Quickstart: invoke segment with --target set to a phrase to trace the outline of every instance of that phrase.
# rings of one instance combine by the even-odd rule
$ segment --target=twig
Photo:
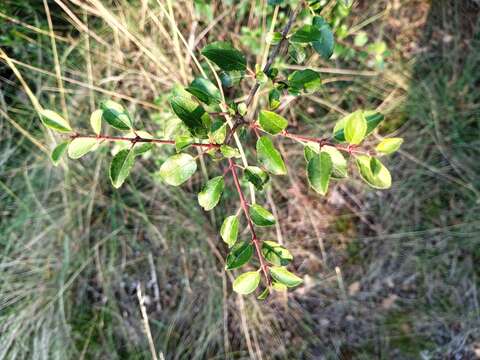
[[[73,140],[77,138],[89,138],[98,139],[104,141],[127,141],[133,144],[140,143],[153,143],[162,144],[175,145],[175,140],[167,139],[143,138],[139,136],[133,137],[110,136],[106,135],[88,135],[74,134],[69,137]],[[217,148],[221,146],[217,144],[207,143],[197,143],[199,142],[190,144],[190,146],[197,147],[201,147],[210,149],[211,148]]]
[[[252,240],[260,263],[260,267],[265,277],[268,288],[271,284],[270,278],[268,274],[268,267],[263,257],[261,250],[260,242],[256,234],[255,229],[248,210],[248,205],[245,199],[236,171],[236,164],[232,159],[228,159],[229,161],[229,165],[234,180],[235,186],[239,196],[242,209],[246,218],[248,226],[252,235]]]
[[[153,360],[158,360],[158,359],[150,329],[147,312],[144,303],[144,297],[142,296],[140,283],[138,283],[137,286],[136,291],[137,289],[137,295],[143,320],[146,333],[149,344],[149,345]]]

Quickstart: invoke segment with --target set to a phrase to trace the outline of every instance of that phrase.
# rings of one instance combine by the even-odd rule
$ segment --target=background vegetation
[[[227,191],[221,206],[212,214],[203,212],[196,204],[196,193],[204,180],[200,175],[180,190],[155,181],[149,175],[169,154],[162,148],[136,165],[133,175],[120,191],[112,189],[106,172],[108,151],[54,168],[47,157],[55,139],[40,124],[25,88],[13,71],[18,71],[42,106],[65,112],[76,127],[87,126],[89,114],[103,98],[120,99],[144,126],[159,136],[167,136],[176,122],[165,99],[172,84],[192,79],[191,59],[174,30],[177,26],[193,49],[213,40],[228,39],[257,57],[269,11],[263,1],[195,1],[3,0],[0,5],[0,337],[0,359],[142,359],[151,357],[137,296],[138,287],[144,293],[153,341],[161,359],[235,358],[280,359],[472,359],[480,355],[479,267],[480,257],[480,71],[479,2],[471,0],[391,0],[357,1],[347,21],[348,35],[339,41],[336,58],[328,63],[317,58],[313,64],[323,75],[323,91],[294,102],[284,113],[299,132],[320,136],[331,131],[336,118],[357,108],[376,108],[387,114],[381,133],[393,130],[406,141],[401,151],[387,162],[395,177],[392,189],[382,192],[369,189],[357,179],[337,184],[325,199],[314,194],[304,181],[301,150],[284,141],[277,144],[288,161],[290,177],[276,178],[264,196],[277,217],[284,220],[269,234],[294,252],[296,273],[302,275],[306,284],[287,295],[277,295],[266,303],[234,294],[222,263],[226,250],[216,232],[224,215],[221,207],[236,211],[236,193]]]

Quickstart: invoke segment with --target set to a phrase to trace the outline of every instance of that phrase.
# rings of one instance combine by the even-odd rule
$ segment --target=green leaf
[[[257,204],[252,204],[249,208],[249,212],[251,219],[255,225],[263,227],[268,226],[274,225],[276,221],[275,220],[274,216],[267,210],[261,206]]]
[[[257,271],[247,272],[242,274],[236,278],[233,284],[233,290],[237,293],[244,295],[252,293],[258,286],[260,282],[260,275]]]
[[[367,131],[367,123],[363,111],[360,110],[353,113],[349,116],[345,124],[345,128],[344,130],[345,134],[345,138],[347,142],[353,145],[357,145],[365,138]]]
[[[313,26],[319,30],[320,34],[320,38],[313,42],[312,41],[312,46],[317,53],[323,58],[327,60],[332,56],[334,49],[334,36],[332,31],[330,27],[326,21],[322,17],[316,16],[313,20]]]
[[[304,62],[306,58],[306,51],[304,46],[300,44],[295,43],[291,43],[289,44],[288,53],[289,55],[295,63],[300,64]]]
[[[237,158],[241,157],[240,151],[236,148],[234,148],[228,145],[221,145],[220,148],[220,152],[227,158]]]
[[[356,161],[359,172],[363,180],[369,185],[374,188],[381,189],[386,189],[391,187],[391,177],[390,173],[386,167],[377,159],[366,155],[360,155],[356,157]]]
[[[226,270],[230,270],[241,267],[248,262],[251,258],[253,254],[253,246],[248,242],[242,242],[234,245],[226,259]]]
[[[269,107],[271,110],[275,110],[276,109],[280,106],[281,102],[280,100],[281,94],[281,93],[278,89],[274,88],[275,89],[270,90],[269,95]]]
[[[367,131],[365,135],[366,136],[373,132],[374,129],[382,122],[384,118],[383,114],[374,111],[368,110],[370,111],[363,111],[367,122]],[[345,125],[350,116],[351,116],[355,113],[351,113],[338,121],[333,131],[335,139],[342,142],[345,141],[345,136],[344,131]],[[362,110],[357,110],[360,111]]]
[[[259,116],[259,122],[262,129],[271,134],[275,135],[283,131],[288,125],[288,121],[283,117],[275,113],[270,111],[262,110]]]
[[[288,80],[288,89],[291,94],[296,95],[300,94],[303,91],[307,93],[312,93],[319,90],[322,84],[320,74],[310,69],[306,69],[302,70],[295,71],[289,75]]]
[[[291,42],[296,43],[310,43],[312,42],[321,40],[322,34],[318,28],[312,25],[304,25],[295,32],[289,39]]]
[[[103,101],[100,106],[103,111],[102,114],[102,118],[109,124],[113,127],[119,130],[130,130],[133,126],[132,121],[130,117],[122,105],[118,103],[111,100]]]
[[[54,166],[56,166],[58,165],[61,158],[64,154],[67,149],[68,145],[69,145],[69,141],[65,141],[56,146],[53,150],[51,154],[51,160]]]
[[[275,175],[285,175],[287,172],[287,170],[280,153],[275,148],[270,138],[265,136],[263,136],[258,139],[256,144],[257,158],[258,162],[264,166],[266,170]]]
[[[238,235],[239,224],[238,217],[234,215],[232,215],[225,218],[221,227],[220,232],[221,237],[226,244],[230,247],[231,247],[236,243]]]
[[[201,191],[198,195],[198,201],[200,205],[204,208],[204,210],[208,211],[214,208],[218,203],[223,192],[224,188],[224,180],[223,176],[218,176],[211,179],[206,183]]]
[[[303,281],[303,280],[283,267],[275,266],[270,268],[270,272],[272,276],[273,279],[282,284],[288,287],[294,287],[300,285]]]
[[[269,296],[270,292],[269,288],[265,288],[262,292],[257,298],[259,300],[264,300]]]
[[[317,192],[322,195],[324,195],[327,193],[332,170],[332,161],[329,154],[325,152],[321,152],[320,154],[313,156],[310,160],[307,165],[307,170],[308,180],[311,187]]]
[[[347,161],[343,155],[339,150],[332,146],[323,146],[321,151],[329,154],[332,162],[332,175],[331,173],[332,178],[339,179],[344,178],[348,176],[348,166]]]
[[[187,148],[192,144],[194,143],[194,139],[190,136],[186,135],[179,135],[175,137],[175,148],[177,152],[181,152],[183,150]]]
[[[261,250],[264,257],[267,261],[274,265],[279,266],[284,266],[293,260],[293,257],[289,250],[282,246],[276,242],[272,241],[263,241]]]
[[[201,101],[208,105],[212,103],[220,103],[222,99],[220,91],[211,81],[203,77],[199,77],[194,79],[190,85],[186,90],[192,94],[196,97]]]
[[[171,107],[174,112],[184,123],[192,135],[202,138],[205,138],[208,132],[207,119],[208,115],[200,104],[193,100],[190,93],[177,86],[173,92],[169,99]]]
[[[266,42],[272,45],[277,45],[281,42],[282,38],[282,33],[278,32],[274,32],[272,33],[268,33],[266,38]]]
[[[227,123],[222,121],[223,120],[215,120],[210,129],[210,133],[209,136],[210,140],[217,144],[221,144],[225,141],[227,130]]]
[[[55,112],[51,110],[44,109],[40,111],[40,117],[43,124],[47,127],[53,130],[60,132],[71,132],[72,130],[69,124],[65,119]]]
[[[101,130],[101,123],[103,115],[103,110],[99,109],[96,109],[91,115],[90,120],[90,124],[94,132],[97,136],[100,134]]]
[[[252,166],[247,166],[244,171],[244,175],[247,181],[251,182],[255,187],[259,191],[263,190],[263,186],[269,181],[269,176],[267,172],[266,172],[262,169],[258,167]]]
[[[203,56],[204,56],[219,66],[222,70],[227,71],[244,71],[246,68],[246,59],[243,53],[233,47],[231,43],[227,42],[222,42],[218,41],[204,47],[201,52]]]
[[[178,186],[182,184],[186,181],[196,172],[197,166],[195,159],[190,155],[185,153],[181,153],[172,156],[167,159],[160,168],[158,175],[167,183],[174,186]]]
[[[110,179],[112,183],[115,188],[120,188],[123,183],[128,176],[134,164],[135,158],[135,151],[128,149],[123,149],[116,154],[112,160],[109,173]]]
[[[375,150],[380,153],[387,155],[395,152],[400,148],[403,142],[403,138],[385,138],[376,146]]]
[[[282,5],[284,2],[284,0],[268,0],[268,5],[274,6],[278,5]]]
[[[69,157],[73,159],[77,159],[81,157],[90,151],[96,146],[98,142],[98,138],[85,138],[80,137],[73,139],[70,143],[68,147],[68,153]]]
[[[307,163],[316,155],[319,154],[319,144],[317,143],[308,143],[304,148],[304,157]]]

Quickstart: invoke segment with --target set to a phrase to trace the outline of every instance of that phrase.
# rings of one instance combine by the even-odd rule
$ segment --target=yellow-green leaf
[[[242,274],[236,278],[233,284],[233,290],[238,293],[244,295],[252,293],[258,286],[260,282],[260,274],[255,271],[251,271]]]
[[[309,183],[312,188],[321,195],[325,195],[327,193],[332,170],[332,161],[329,154],[325,152],[321,152],[320,154],[313,156],[310,160],[307,165],[307,174]]]
[[[98,109],[91,114],[90,119],[90,123],[93,130],[96,135],[99,135],[101,131],[101,123],[103,115],[103,110],[99,109]]]
[[[386,167],[378,159],[365,155],[360,155],[356,157],[356,161],[359,172],[363,180],[373,188],[382,189],[386,189],[391,187],[391,177],[390,173]]]
[[[259,123],[263,130],[273,135],[275,135],[283,131],[288,125],[288,121],[282,116],[270,111],[262,110],[259,116]]]
[[[114,187],[117,188],[121,187],[125,180],[128,176],[134,164],[135,158],[135,151],[128,149],[123,149],[116,154],[112,160],[109,173],[110,179]]]
[[[269,226],[274,225],[276,221],[275,220],[274,216],[267,210],[261,206],[257,204],[252,204],[249,209],[249,212],[251,219],[255,225],[260,226]]]
[[[231,247],[237,242],[239,224],[238,217],[234,215],[232,215],[225,218],[221,227],[220,232],[221,237],[226,244],[230,247]]]
[[[282,284],[288,287],[294,287],[300,285],[303,281],[303,280],[283,267],[277,266],[275,266],[270,268],[270,275],[271,273],[273,279]]]
[[[226,270],[230,270],[241,267],[248,262],[251,258],[253,254],[253,247],[251,243],[245,241],[240,243],[235,244],[228,255],[226,261]]]
[[[282,158],[281,154],[275,148],[272,142],[269,137],[263,136],[258,139],[256,144],[257,156],[259,163],[263,165],[267,171],[275,175],[284,175],[288,172]]]
[[[81,157],[92,150],[97,145],[99,140],[96,138],[85,138],[79,137],[72,140],[68,147],[68,153],[69,157],[73,159],[77,159]]]
[[[158,174],[166,183],[174,186],[178,186],[182,184],[186,181],[196,172],[197,166],[195,159],[190,155],[185,153],[181,153],[172,156],[167,159],[162,165],[159,170]]]
[[[65,141],[56,146],[53,150],[51,154],[51,159],[54,166],[57,166],[61,158],[67,149],[69,142],[70,141]]]
[[[345,134],[345,138],[347,142],[353,145],[359,144],[364,138],[367,132],[367,123],[363,111],[359,110],[351,114],[347,120],[345,124],[345,128],[344,130]]]
[[[385,155],[393,153],[397,151],[401,146],[403,142],[403,138],[385,138],[375,147],[376,151]]]
[[[201,191],[198,195],[198,201],[200,205],[204,208],[204,210],[208,211],[214,208],[218,203],[224,189],[224,180],[223,176],[217,176],[217,177],[210,179],[205,185]]]
[[[72,129],[67,121],[61,116],[55,112],[47,109],[43,109],[40,113],[41,120],[44,125],[49,128],[56,131],[61,132],[71,132]]]
[[[272,241],[263,241],[261,249],[263,255],[266,260],[274,265],[278,266],[282,266],[286,265],[293,260],[293,257],[289,250],[282,246],[276,242]]]

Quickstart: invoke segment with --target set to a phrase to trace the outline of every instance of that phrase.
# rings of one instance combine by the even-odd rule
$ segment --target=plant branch
[[[228,159],[229,163],[229,168],[231,171],[235,185],[237,191],[240,199],[241,207],[246,217],[248,226],[252,235],[252,240],[260,263],[260,267],[263,273],[267,283],[267,286],[270,287],[271,283],[270,278],[268,274],[268,266],[266,263],[261,251],[260,241],[257,237],[255,229],[248,210],[248,206],[240,184],[236,170],[237,165],[235,163],[232,159]]]
[[[71,140],[78,138],[89,138],[98,139],[104,141],[127,141],[133,144],[140,143],[153,143],[162,144],[175,145],[175,140],[165,139],[147,138],[143,138],[139,136],[133,137],[110,136],[106,135],[88,135],[74,134],[70,136]],[[193,143],[189,146],[211,149],[209,148],[217,148],[221,146],[217,144],[207,143],[200,143],[196,142],[198,143]]]
[[[287,40],[287,36],[299,11],[300,11],[301,5],[299,5],[296,9],[291,12],[289,19],[285,27],[281,33],[282,37],[280,41],[274,48],[270,54],[263,70],[264,73],[267,73],[270,69],[275,59],[279,54],[282,47]],[[251,90],[247,99],[245,102],[248,108],[251,104],[260,86],[260,82],[257,81]]]

